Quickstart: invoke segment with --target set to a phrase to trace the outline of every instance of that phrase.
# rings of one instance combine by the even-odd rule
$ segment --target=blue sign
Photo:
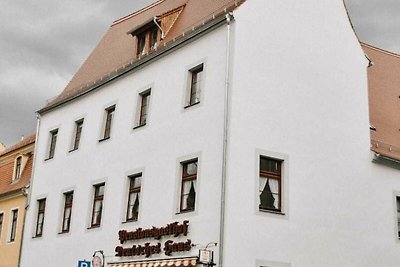
[[[91,267],[91,262],[89,261],[82,260],[84,261],[78,261],[78,267]]]

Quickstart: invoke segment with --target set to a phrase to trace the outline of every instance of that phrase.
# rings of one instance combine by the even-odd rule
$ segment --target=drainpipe
[[[20,248],[19,250],[18,267],[20,267],[21,263],[22,248],[23,248],[24,233],[26,221],[27,214],[30,203],[32,188],[33,181],[35,168],[37,147],[39,135],[40,121],[40,116],[37,112],[37,118],[36,133],[34,149],[32,167],[30,182],[26,187],[22,189],[22,192],[25,197],[25,212],[23,222],[21,240]]]
[[[155,17],[154,16],[153,21],[158,28],[160,29],[161,33],[161,40],[163,40],[165,36],[164,35],[164,31],[163,30],[157,21],[157,18]]]
[[[224,234],[225,215],[226,185],[226,173],[227,161],[228,139],[228,133],[229,111],[229,99],[230,77],[231,51],[231,21],[234,18],[231,12],[226,15],[227,26],[227,30],[226,43],[227,41],[226,50],[226,67],[225,84],[224,107],[223,146],[222,165],[221,195],[220,220],[219,261],[218,267],[223,267]]]

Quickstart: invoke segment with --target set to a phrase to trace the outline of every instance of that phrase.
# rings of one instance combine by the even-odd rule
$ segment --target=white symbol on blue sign
[[[91,262],[89,261],[78,261],[78,267],[91,267]]]

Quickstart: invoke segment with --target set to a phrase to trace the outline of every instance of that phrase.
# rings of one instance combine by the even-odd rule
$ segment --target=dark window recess
[[[1,237],[3,225],[3,220],[4,216],[3,213],[0,213],[0,239]]]
[[[259,207],[260,210],[270,210],[280,212],[281,210],[281,179],[282,181],[281,172],[281,167],[282,161],[270,158],[260,157],[259,183],[259,196],[260,200]]]
[[[74,143],[73,150],[75,150],[79,148],[80,138],[81,140],[81,135],[83,127],[83,125],[84,119],[75,122],[75,132]]]
[[[145,54],[146,40],[146,33],[143,33],[137,36],[138,43],[137,46],[137,55],[139,55],[140,56]]]
[[[195,68],[190,71],[191,75],[190,91],[189,104],[190,105],[196,104],[196,103],[200,102],[201,88],[201,84],[203,73],[203,64],[201,64],[201,65]]]
[[[69,232],[72,214],[73,195],[73,192],[69,192],[64,194],[64,200],[65,198],[64,205],[63,219],[62,226],[62,232],[64,233]]]
[[[53,158],[54,156],[56,145],[58,133],[58,129],[56,129],[50,132],[51,137],[50,138],[50,144],[48,158],[49,159]]]
[[[100,226],[101,222],[102,215],[103,203],[105,184],[103,183],[94,186],[94,197],[92,214],[91,223],[91,227],[95,227]]]
[[[126,221],[135,221],[138,219],[139,209],[139,204],[140,194],[141,184],[142,174],[136,174],[138,175],[129,176],[129,191],[127,209],[126,217]]]
[[[35,236],[38,237],[42,236],[43,230],[45,213],[46,199],[41,199],[37,201],[38,205],[37,219],[36,226]]]
[[[196,190],[197,170],[198,164],[198,160],[196,159],[191,161],[182,163],[182,178],[181,187],[180,210],[181,212],[186,211],[191,211],[195,210]]]
[[[18,216],[18,210],[13,210],[12,212],[12,216],[11,220],[12,219],[11,225],[10,242],[11,242],[15,241],[16,235],[17,224]]]
[[[397,222],[398,230],[397,228],[398,232],[398,237],[400,240],[400,196],[398,196],[396,197],[397,211]]]
[[[19,179],[21,175],[21,171],[22,157],[18,157],[16,160],[15,173],[14,180],[18,180]]]
[[[149,107],[150,99],[150,90],[149,90],[142,94],[141,93],[141,97],[140,112],[138,126],[141,126],[146,125],[147,121]]]
[[[111,127],[113,118],[115,111],[115,105],[106,109],[106,112],[105,125],[103,139],[107,139],[110,138],[111,131]]]

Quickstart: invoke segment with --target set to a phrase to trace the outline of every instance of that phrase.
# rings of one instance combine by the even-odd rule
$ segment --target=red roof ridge
[[[369,48],[373,50],[375,50],[381,52],[385,54],[399,58],[400,58],[400,54],[397,54],[393,52],[377,47],[363,42],[361,42],[361,45]]]
[[[9,153],[14,151],[18,149],[33,143],[35,142],[36,134],[37,133],[33,133],[31,134],[22,140],[15,144],[5,150],[1,152],[0,151],[0,156],[2,156]]]
[[[155,2],[132,13],[114,21],[111,26],[111,27],[124,21],[128,19],[146,11],[149,9],[153,8],[153,7],[158,5],[165,1],[166,0],[160,0],[156,2]]]

